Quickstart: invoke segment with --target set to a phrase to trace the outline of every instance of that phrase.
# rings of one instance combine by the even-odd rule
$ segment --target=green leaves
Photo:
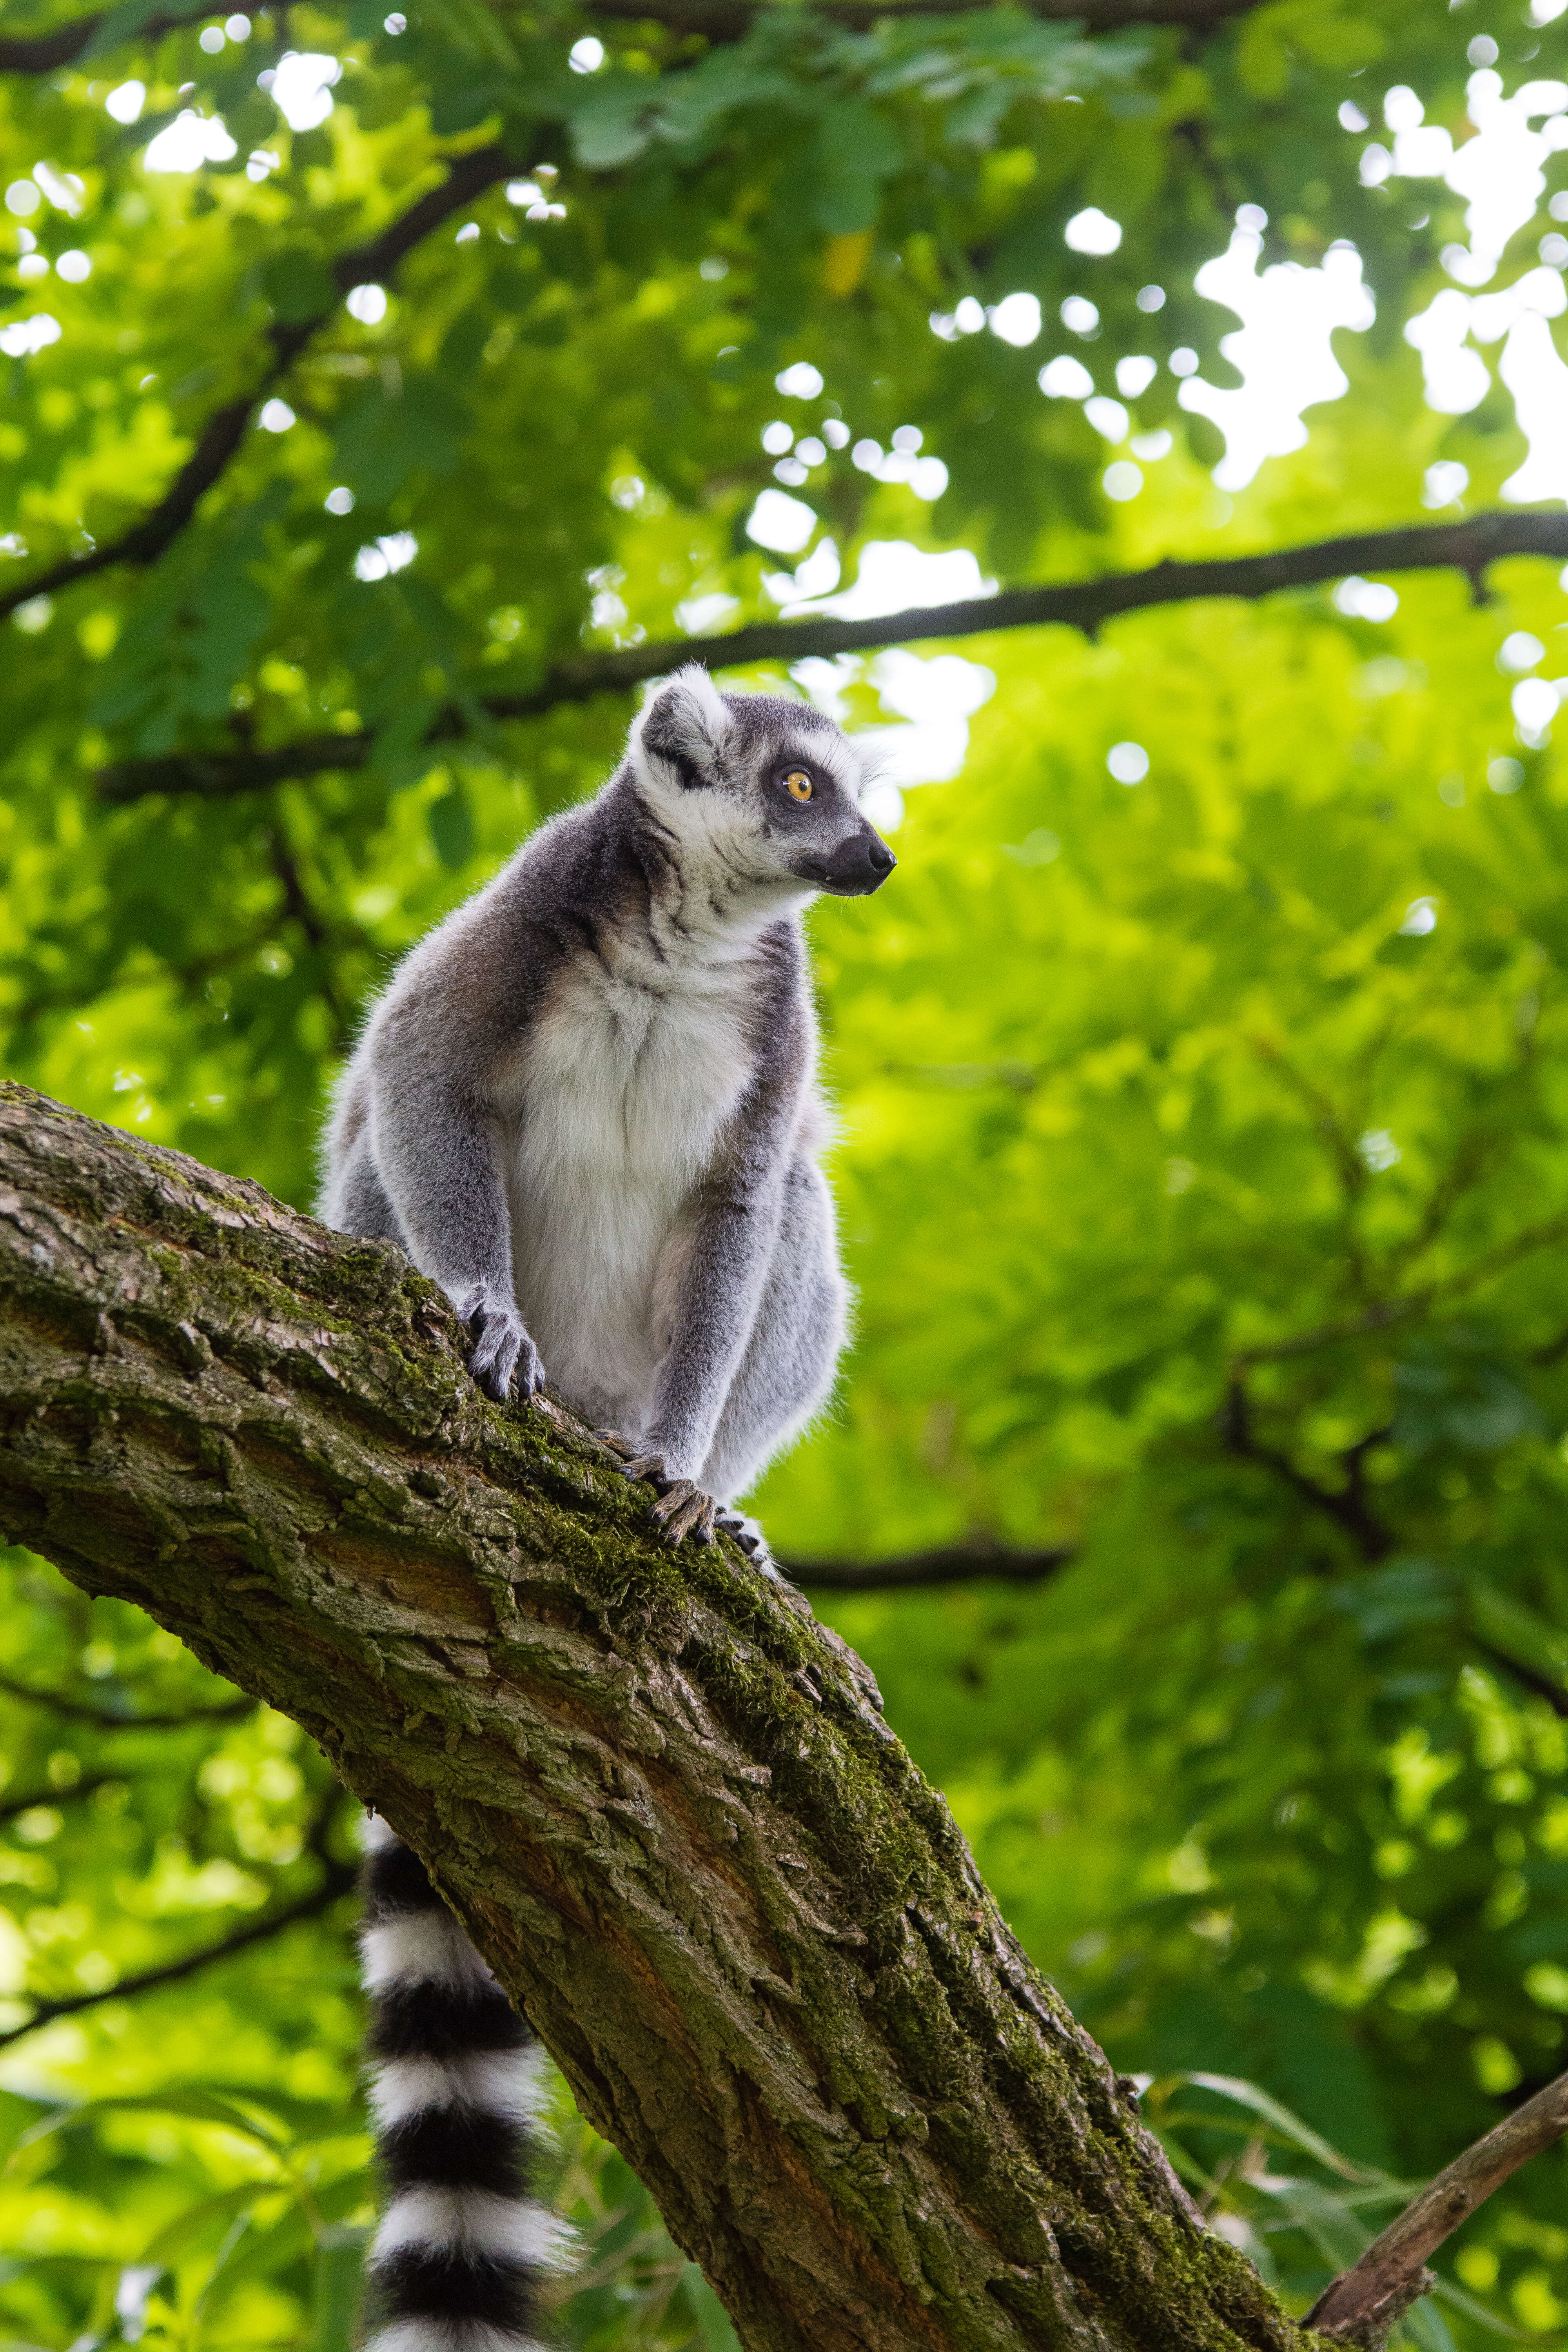
[[[1395,1444],[1419,1454],[1446,1444],[1468,1452],[1497,1452],[1521,1438],[1544,1436],[1547,1418],[1518,1378],[1516,1357],[1504,1354],[1488,1336],[1458,1326],[1414,1346],[1394,1372],[1397,1408],[1390,1436]]]
[[[260,268],[260,283],[276,318],[286,325],[318,317],[332,306],[336,291],[331,274],[319,254],[302,247],[277,250],[267,257]]]
[[[343,60],[329,115],[296,133],[258,82],[282,41],[265,15],[217,53],[117,11],[89,65],[0,92],[1,187],[50,157],[84,196],[30,215],[47,278],[0,229],[1,325],[48,310],[60,336],[11,360],[0,438],[0,593],[146,514],[222,408],[260,384],[272,322],[327,321],[277,384],[292,424],[248,429],[155,565],[109,564],[5,632],[0,815],[0,1003],[11,1068],[59,1097],[309,1201],[320,1112],[354,1024],[395,958],[618,756],[631,703],[613,696],[452,737],[443,729],[581,651],[776,613],[747,522],[766,487],[803,499],[852,583],[868,548],[971,548],[985,577],[1068,577],[1416,520],[1434,458],[1462,462],[1471,508],[1491,503],[1522,454],[1506,402],[1454,420],[1426,410],[1402,324],[1438,290],[1462,201],[1435,185],[1366,188],[1338,111],[1404,83],[1455,128],[1481,38],[1509,81],[1561,70],[1559,26],[1523,27],[1518,0],[1268,0],[1205,37],[1152,26],[1104,37],[1015,8],[887,16],[852,31],[809,9],[762,9],[733,42],[603,20],[596,70],[570,26],[496,5],[353,5],[301,17],[289,42]],[[910,787],[889,891],[813,918],[859,1336],[835,1416],[772,1475],[759,1506],[781,1552],[868,1557],[981,1534],[1076,1555],[1052,1583],[847,1600],[834,1614],[878,1668],[898,1730],[946,1786],[1013,1922],[1113,2052],[1202,2116],[1170,2134],[1303,2308],[1331,2258],[1387,2214],[1386,2183],[1431,2171],[1563,2055],[1568,1932],[1567,1401],[1568,800],[1557,747],[1517,744],[1499,648],[1517,630],[1555,647],[1566,608],[1550,567],[1519,561],[1479,609],[1457,578],[1409,579],[1388,623],[1348,619],[1316,592],[957,646],[995,678],[953,782]],[[370,2194],[354,2121],[348,1907],[165,1990],[26,2035],[0,2067],[0,2121],[22,2147],[0,2191],[0,2243],[48,2245],[0,2283],[6,2327],[51,2352],[112,2333],[121,2274],[139,2270],[148,2352],[341,2346]],[[308,1893],[349,1847],[321,1762],[268,1717],[162,1733],[79,1721],[0,1694],[16,1815],[0,1822],[0,2028],[190,1952]],[[1310,412],[1310,445],[1222,503],[1169,357],[1188,345],[1213,383],[1231,316],[1192,288],[1247,202],[1268,214],[1268,264],[1355,242],[1380,309],[1345,401]],[[594,2352],[730,2352],[726,2324],[616,2157],[569,2125],[555,2189],[593,2248],[562,2332]],[[0,1673],[128,1714],[202,1704],[206,1682],[109,1602],[88,1613],[36,1565],[9,1562]],[[1568,2320],[1557,2164],[1522,2177],[1454,2252],[1438,2324],[1471,2352],[1491,2321],[1549,2336]],[[91,778],[116,757],[342,740],[346,766],[249,793],[100,803]],[[237,152],[220,172],[147,173],[148,138],[184,110],[223,116]],[[898,725],[896,663],[811,676],[858,728]],[[1126,448],[1037,378],[1068,355],[1128,410]],[[516,176],[443,210],[450,161],[497,138]],[[900,427],[948,469],[940,501],[880,475]],[[1039,302],[1039,332],[1017,345],[984,322],[1013,293]],[[1067,223],[1097,205],[1121,231],[1110,255],[1068,247]],[[336,300],[336,258],[369,244],[364,298]],[[1498,282],[1537,266],[1545,217],[1522,228]],[[424,227],[395,264],[373,242],[409,216]],[[1113,457],[1143,474],[1130,502],[1102,493]],[[134,126],[103,102],[132,78],[147,93]],[[1106,766],[1130,740],[1149,755],[1136,786]]]
[[[862,102],[839,106],[822,117],[805,170],[814,187],[813,210],[816,224],[830,236],[848,235],[871,227],[879,212],[882,184],[894,174],[903,159],[901,143],[891,126],[884,122],[868,104]]]
[[[371,507],[390,506],[412,473],[438,476],[450,474],[457,467],[468,421],[453,382],[433,375],[400,378],[365,392],[344,413],[336,433],[335,469],[355,486],[358,499]]]

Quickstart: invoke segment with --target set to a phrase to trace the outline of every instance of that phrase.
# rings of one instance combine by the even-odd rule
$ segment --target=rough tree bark
[[[702,2263],[752,2352],[997,2352],[1025,2346],[1057,2352],[1300,2352],[1310,2344],[1237,2251],[1204,2230],[1110,2066],[1009,1936],[950,1816],[882,1719],[867,1672],[795,1594],[723,1547],[675,1559],[649,1539],[645,1501],[570,1417],[550,1407],[496,1409],[469,1381],[447,1306],[394,1247],[345,1240],[245,1184],[7,1087],[0,1089],[0,1526],[89,1591],[137,1601],[214,1669],[303,1724],[353,1790],[412,1843],[564,2071],[584,2110],[646,2179],[679,2242]]]

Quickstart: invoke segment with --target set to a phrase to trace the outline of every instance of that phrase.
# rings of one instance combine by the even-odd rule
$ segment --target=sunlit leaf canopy
[[[450,5],[88,19],[13,4],[0,26],[0,525],[7,1069],[68,1100],[308,1202],[320,1106],[359,1010],[395,954],[614,759],[634,698],[612,693],[499,719],[583,656],[816,608],[860,611],[1270,548],[1568,496],[1561,374],[1568,15],[1547,5],[1207,5],[903,15],[672,0],[662,16]],[[879,1673],[893,1723],[950,1793],[1014,1924],[1147,2099],[1192,2182],[1301,2307],[1398,2195],[1561,2065],[1568,1994],[1568,1640],[1563,1559],[1568,1416],[1568,798],[1551,739],[1567,610],[1552,563],[1520,558],[1473,586],[1454,570],[1124,615],[1098,639],[1031,629],[795,669],[796,684],[879,737],[900,871],[880,898],[814,918],[859,1332],[837,1412],[757,1498],[785,1557],[859,1561],[983,1541],[1068,1556],[1050,1580],[822,1600]],[[341,2345],[370,2200],[353,2073],[352,1822],[303,1738],[204,1676],[143,1622],[13,1555],[0,1633],[0,2033],[9,2168],[0,2179],[0,2315],[17,2344]],[[584,2346],[724,2346],[725,2322],[619,2162],[564,2114],[552,2178],[590,2250],[561,2326]],[[1521,2174],[1444,2256],[1447,2297],[1409,2323],[1434,2352],[1568,2326],[1562,2164]]]

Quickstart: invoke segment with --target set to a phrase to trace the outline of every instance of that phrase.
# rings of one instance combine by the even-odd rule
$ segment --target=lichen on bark
[[[563,2069],[582,2107],[646,2179],[679,2242],[703,2264],[751,2352],[1296,2352],[1310,2344],[1238,2252],[1204,2229],[1121,2082],[1008,1933],[949,1813],[883,1718],[870,1675],[799,1596],[724,1544],[672,1557],[653,1540],[643,1498],[563,1408],[490,1405],[468,1379],[449,1307],[394,1247],[343,1239],[248,1185],[7,1087],[0,1094],[0,1526],[85,1589],[137,1601],[216,1671],[306,1726],[353,1790],[409,1840]]]

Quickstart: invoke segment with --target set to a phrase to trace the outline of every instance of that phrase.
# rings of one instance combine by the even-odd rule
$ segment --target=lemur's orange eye
[[[813,797],[814,786],[811,777],[803,770],[797,769],[788,772],[783,780],[786,790],[799,802],[805,803]]]

